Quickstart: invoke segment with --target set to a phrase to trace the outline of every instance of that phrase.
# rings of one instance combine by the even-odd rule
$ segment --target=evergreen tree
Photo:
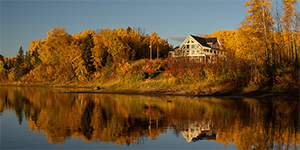
[[[1,62],[5,62],[5,57],[4,56],[0,54],[0,60]]]
[[[7,64],[5,60],[5,57],[4,56],[0,54],[0,71],[4,70],[5,71],[7,67],[6,64]]]
[[[91,34],[88,34],[86,38],[84,39],[81,53],[82,58],[84,61],[84,66],[85,66],[88,73],[93,73],[95,69],[95,66],[93,64],[92,53],[91,49],[94,47],[94,43],[93,38]]]
[[[33,51],[32,56],[35,60],[35,64],[32,65],[38,65],[41,61],[41,59],[39,57],[38,48],[37,48]]]
[[[130,26],[128,26],[127,31],[127,33],[132,32],[132,30]]]
[[[25,73],[27,73],[31,70],[33,66],[31,64],[31,57],[30,53],[26,52],[25,57]]]
[[[18,54],[17,52],[17,56],[14,66],[14,81],[18,81],[24,74],[24,52],[22,48],[22,47],[21,45]]]

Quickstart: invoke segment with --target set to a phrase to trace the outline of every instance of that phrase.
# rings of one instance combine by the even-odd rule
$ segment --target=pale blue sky
[[[169,43],[175,46],[180,45],[183,39],[190,34],[199,35],[208,34],[218,30],[225,30],[223,29],[235,30],[246,15],[247,8],[243,8],[245,0],[152,0],[91,0],[85,1],[67,0],[63,1],[53,0],[46,1],[40,0],[31,1],[25,0],[20,0],[16,1],[12,0],[6,1],[0,1],[1,9],[1,48],[0,53],[7,57],[14,57],[18,51],[21,45],[25,51],[28,51],[30,42],[37,39],[44,39],[47,35],[46,33],[54,27],[65,27],[70,34],[82,32],[87,29],[91,29],[95,30],[108,28],[113,29],[132,27],[138,27],[145,28],[147,35],[156,32],[162,39],[168,39]]]

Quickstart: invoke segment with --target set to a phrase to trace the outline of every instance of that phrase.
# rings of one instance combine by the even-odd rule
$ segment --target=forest
[[[201,91],[208,93],[227,90],[238,87],[245,88],[242,90],[257,89],[264,87],[272,87],[272,90],[279,91],[283,89],[295,89],[298,93],[300,83],[299,76],[300,52],[300,14],[297,7],[299,0],[283,0],[279,3],[271,0],[250,0],[245,2],[244,7],[248,9],[247,14],[236,30],[220,30],[202,37],[217,37],[221,44],[221,49],[228,52],[227,61],[221,61],[211,64],[204,64],[181,60],[168,60],[168,52],[174,49],[166,40],[159,37],[157,33],[146,34],[143,28],[128,28],[92,30],[86,30],[82,33],[70,35],[64,27],[57,27],[50,30],[45,39],[39,39],[30,42],[29,50],[25,52],[21,46],[15,58],[7,58],[1,55],[0,62],[1,84],[40,84],[81,85],[92,86],[99,85],[111,89],[151,89],[180,90],[185,89]]]

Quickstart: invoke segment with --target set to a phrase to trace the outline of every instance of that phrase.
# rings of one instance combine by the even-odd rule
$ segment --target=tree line
[[[20,81],[35,82],[52,82],[56,80],[56,82],[63,82],[77,78],[80,80],[84,80],[99,76],[101,68],[112,63],[112,62],[116,63],[124,61],[132,61],[140,59],[147,59],[153,56],[153,58],[160,57],[166,57],[171,47],[168,43],[168,41],[160,38],[157,33],[145,34],[145,30],[141,28],[132,29],[130,26],[126,29],[122,28],[116,29],[102,29],[96,32],[92,30],[86,30],[82,33],[70,35],[66,29],[62,27],[52,28],[47,34],[47,36],[44,40],[39,39],[30,42],[29,50],[24,56],[24,51],[21,46],[15,58],[8,59],[3,56],[0,57],[2,80]],[[150,46],[153,52],[150,54]]]

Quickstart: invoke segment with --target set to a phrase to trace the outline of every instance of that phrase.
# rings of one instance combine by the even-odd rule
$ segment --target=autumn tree
[[[155,32],[151,33],[151,34],[148,39],[150,44],[150,59],[155,58],[155,57],[158,58],[161,56],[164,57],[168,52],[171,48],[168,44],[169,43],[165,40],[160,38],[156,32]]]
[[[282,18],[283,24],[285,31],[286,31],[284,36],[286,37],[287,41],[287,45],[286,49],[288,54],[289,61],[290,63],[293,62],[297,63],[296,59],[296,52],[295,35],[295,31],[294,33],[295,26],[294,26],[296,14],[296,2],[299,0],[282,0],[283,4],[283,6],[284,14]]]
[[[101,32],[95,34],[93,37],[94,43],[94,47],[92,49],[92,54],[94,62],[94,64],[96,71],[98,71],[105,65],[107,58],[108,55],[107,48],[104,43],[104,30],[99,31]]]
[[[36,39],[38,40],[32,41],[30,42],[29,49],[29,54],[32,56],[30,60],[30,64],[34,65],[33,66],[33,67],[37,66],[42,62],[40,58],[40,55],[38,51],[42,52],[40,50],[42,43],[40,39]]]
[[[66,46],[69,44],[68,37],[68,33],[65,28],[61,27],[51,29],[48,33],[47,31],[47,37],[43,40],[42,44],[43,43],[38,50],[40,57],[43,61],[43,63],[51,65],[54,65],[64,63],[64,61],[63,59]]]
[[[76,34],[70,35],[66,29],[62,27],[54,27],[47,33],[47,37],[43,39],[39,39],[30,42],[29,50],[25,56],[24,66],[27,74],[24,78],[24,81],[44,82],[59,83],[74,80],[72,81],[85,82],[87,79],[96,78],[103,76],[106,65],[113,71],[114,67],[119,63],[127,63],[128,61],[132,61],[144,58],[149,58],[149,45],[151,40],[155,48],[154,52],[154,56],[159,57],[166,55],[170,49],[167,41],[162,39],[155,33],[150,36],[141,28],[135,28],[133,29],[129,27],[126,29],[122,28],[116,29],[101,29],[96,33],[90,29]],[[10,69],[9,64],[13,63],[14,59],[8,59],[6,64]],[[105,64],[109,61],[109,65]]]
[[[282,21],[282,12],[280,8],[281,7],[277,1],[274,8],[275,8],[273,12],[275,26],[274,24],[274,35],[273,35],[275,46],[274,44],[274,49],[273,56],[274,54],[275,63],[274,65],[279,67],[279,65],[284,63],[283,59],[284,53],[284,49],[283,51],[284,45],[284,43],[282,35],[283,28]]]
[[[5,81],[7,78],[6,67],[7,69],[6,60],[4,56],[0,54],[0,82]]]
[[[271,0],[250,0],[245,2],[247,3],[243,6],[245,7],[249,7],[249,10],[246,12],[250,15],[245,17],[247,18],[246,19],[249,23],[251,27],[254,32],[254,36],[258,39],[257,42],[261,43],[261,45],[257,47],[264,51],[265,59],[264,57],[265,65],[265,72],[270,78],[272,75],[270,65],[270,60],[271,42],[272,38],[271,37],[272,28],[274,24],[273,17],[271,14],[270,10],[272,9],[271,4]]]
[[[47,36],[41,43],[41,44],[38,49],[39,58],[42,60],[42,65],[41,67],[46,70],[42,72],[43,76],[49,81],[54,81],[61,82],[66,80],[67,73],[66,71],[70,66],[70,62],[66,59],[70,52],[68,50],[68,46],[70,45],[72,38],[72,36],[68,34],[68,32],[65,28],[61,27],[51,29],[48,33],[47,31]]]

